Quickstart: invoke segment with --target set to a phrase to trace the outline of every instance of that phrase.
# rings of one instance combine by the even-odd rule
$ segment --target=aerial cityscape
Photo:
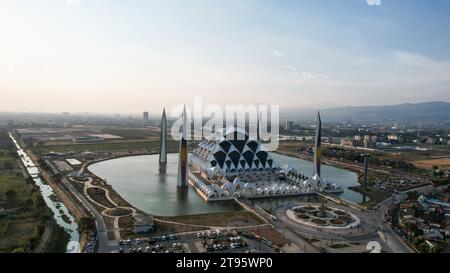
[[[0,2],[0,23],[0,31],[6,40],[0,44],[0,58],[6,65],[0,68],[0,253],[113,253],[126,255],[141,254],[220,254],[227,255],[299,253],[450,253],[450,53],[449,2],[351,0],[339,5],[325,1],[287,1],[283,4],[272,1],[131,1],[17,1]],[[181,267],[190,267],[185,260]]]

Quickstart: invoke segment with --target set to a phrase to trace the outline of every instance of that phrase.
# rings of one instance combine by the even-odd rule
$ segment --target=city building
[[[341,139],[340,140],[340,144],[341,146],[354,147],[362,147],[364,146],[364,142],[360,140],[351,139],[347,138],[343,138]]]
[[[293,126],[294,122],[292,121],[286,121],[285,126],[285,130],[291,130]]]
[[[104,142],[104,138],[97,136],[82,136],[78,137],[74,137],[72,140],[77,143],[91,143]]]
[[[149,121],[149,112],[143,112],[143,120],[145,121]]]
[[[390,142],[403,142],[403,138],[402,135],[398,134],[397,134],[393,133],[395,134],[390,134],[387,136],[387,140]]]

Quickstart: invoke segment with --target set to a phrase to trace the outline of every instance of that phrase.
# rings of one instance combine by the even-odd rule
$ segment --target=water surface
[[[150,155],[126,157],[100,162],[92,165],[88,168],[91,172],[104,179],[126,200],[134,206],[148,213],[163,216],[174,216],[207,213],[212,213],[232,211],[240,209],[233,201],[215,202],[205,202],[191,187],[183,190],[177,187],[177,166],[178,154],[168,154],[168,161],[165,173],[159,171],[159,155]],[[323,177],[332,180],[341,185],[345,192],[339,196],[354,202],[361,202],[363,198],[361,194],[348,190],[347,187],[357,185],[357,175],[350,171],[328,166],[323,166]],[[303,173],[313,174],[314,167],[312,162],[307,161],[300,159],[276,154],[272,154],[275,160],[279,162],[281,165],[288,164]],[[259,200],[258,203],[265,203]]]
[[[197,194],[193,188],[181,189],[177,187],[177,182],[178,154],[168,154],[168,161],[165,174],[159,171],[159,155],[151,155],[126,157],[105,161],[91,165],[88,168],[91,172],[104,179],[126,200],[134,206],[148,213],[163,216],[174,216],[195,214],[225,212],[240,209],[233,201],[217,202],[206,202]]]

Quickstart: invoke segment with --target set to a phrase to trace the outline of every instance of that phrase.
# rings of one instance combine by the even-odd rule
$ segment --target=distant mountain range
[[[323,109],[320,110],[323,120],[330,122],[373,122],[377,123],[394,122],[423,122],[446,123],[450,123],[450,102],[425,102],[423,103],[407,103],[395,105],[375,106],[363,106],[347,107]],[[306,121],[314,119],[316,114],[315,110],[309,109],[298,110],[291,109],[280,112],[281,119],[287,119],[295,121]]]

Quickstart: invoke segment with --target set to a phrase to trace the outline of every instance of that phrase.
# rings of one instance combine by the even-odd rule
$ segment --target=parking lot
[[[194,233],[181,235],[171,234],[156,235],[145,238],[131,239],[119,241],[119,253],[274,253],[279,251],[278,247],[274,246],[270,241],[258,237],[253,234],[240,234],[235,231],[231,231],[221,232],[217,230],[207,230]]]
[[[122,253],[183,253],[190,252],[189,248],[186,244],[179,241],[177,235],[171,234],[166,235],[154,236],[148,238],[143,238],[131,239],[123,240],[119,242],[119,252]]]
[[[89,237],[89,239],[84,249],[84,253],[94,253],[96,249],[98,240],[97,235],[98,234],[94,233]]]

